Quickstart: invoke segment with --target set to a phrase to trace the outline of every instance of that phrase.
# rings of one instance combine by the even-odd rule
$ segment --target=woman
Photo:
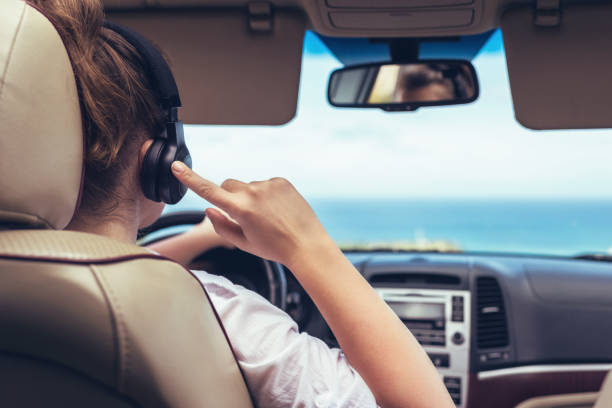
[[[217,233],[230,244],[261,257],[277,261],[288,266],[314,301],[342,346],[344,354],[297,330],[290,318],[259,296],[224,279],[204,273],[198,274],[221,317],[249,386],[260,407],[306,406],[403,407],[452,407],[452,402],[431,362],[410,333],[337,248],[306,202],[288,181],[279,178],[251,183],[229,180],[218,186],[200,177],[180,162],[174,162],[173,174],[188,187],[217,207],[207,209],[206,213]],[[85,124],[86,150],[84,191],[78,214],[67,228],[134,243],[138,229],[153,222],[162,211],[163,205],[146,199],[141,189],[139,179],[143,157],[154,135],[159,131],[163,117],[137,51],[117,33],[103,27],[103,9],[99,0],[32,0],[33,4],[52,20],[63,38],[74,65]],[[200,245],[196,233],[182,238]]]

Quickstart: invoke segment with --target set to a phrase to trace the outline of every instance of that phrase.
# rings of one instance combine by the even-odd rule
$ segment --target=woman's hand
[[[180,181],[197,194],[217,207],[207,209],[206,214],[218,234],[229,242],[243,250],[263,258],[283,263],[289,267],[299,258],[305,254],[322,246],[334,245],[313,211],[306,201],[288,181],[282,178],[246,183],[229,178],[219,186],[199,176],[180,162],[175,162],[172,167],[173,173]]]

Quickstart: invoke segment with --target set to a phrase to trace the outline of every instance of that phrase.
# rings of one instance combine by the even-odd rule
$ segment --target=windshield
[[[587,252],[607,252],[612,246],[612,170],[609,156],[612,151],[612,132],[608,130],[534,132],[523,128],[514,118],[501,36],[497,31],[473,61],[480,80],[481,95],[474,104],[423,109],[412,113],[389,113],[374,109],[343,109],[331,107],[326,100],[327,81],[331,71],[343,66],[311,32],[306,37],[297,117],[282,127],[241,126],[187,126],[185,132],[196,170],[205,177],[219,183],[229,177],[249,181],[281,176],[290,180],[309,201],[334,239],[344,248],[397,248],[538,254],[570,256]],[[166,208],[166,212],[205,208],[207,204],[190,192],[180,204]]]

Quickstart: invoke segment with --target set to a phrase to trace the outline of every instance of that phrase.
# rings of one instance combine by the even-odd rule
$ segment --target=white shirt
[[[225,278],[200,271],[193,271],[204,286],[224,326],[252,394],[258,406],[262,408],[295,408],[314,407],[339,408],[376,407],[374,396],[361,377],[350,365],[339,349],[331,349],[322,341],[305,333],[300,333],[297,325],[290,316],[270,303],[260,295],[241,286],[233,284]]]

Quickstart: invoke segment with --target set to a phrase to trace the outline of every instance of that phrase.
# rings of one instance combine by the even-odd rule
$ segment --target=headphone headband
[[[162,109],[166,111],[166,123],[164,131],[154,137],[151,145],[144,156],[140,177],[142,191],[147,198],[154,201],[161,201],[171,204],[177,203],[186,193],[187,188],[175,178],[171,171],[171,164],[177,160],[184,162],[187,166],[191,167],[191,158],[184,140],[182,122],[177,119],[177,110],[181,105],[177,86],[170,68],[160,52],[150,41],[140,34],[129,28],[119,24],[105,21],[104,26],[116,32],[132,45],[141,56],[155,95]]]
[[[132,45],[142,57],[146,65],[147,73],[152,80],[152,84],[157,98],[163,108],[167,110],[171,108],[180,107],[181,105],[178,89],[173,76],[171,70],[166,61],[156,47],[147,39],[137,32],[127,27],[117,23],[106,20],[104,23],[104,27],[116,32]]]

